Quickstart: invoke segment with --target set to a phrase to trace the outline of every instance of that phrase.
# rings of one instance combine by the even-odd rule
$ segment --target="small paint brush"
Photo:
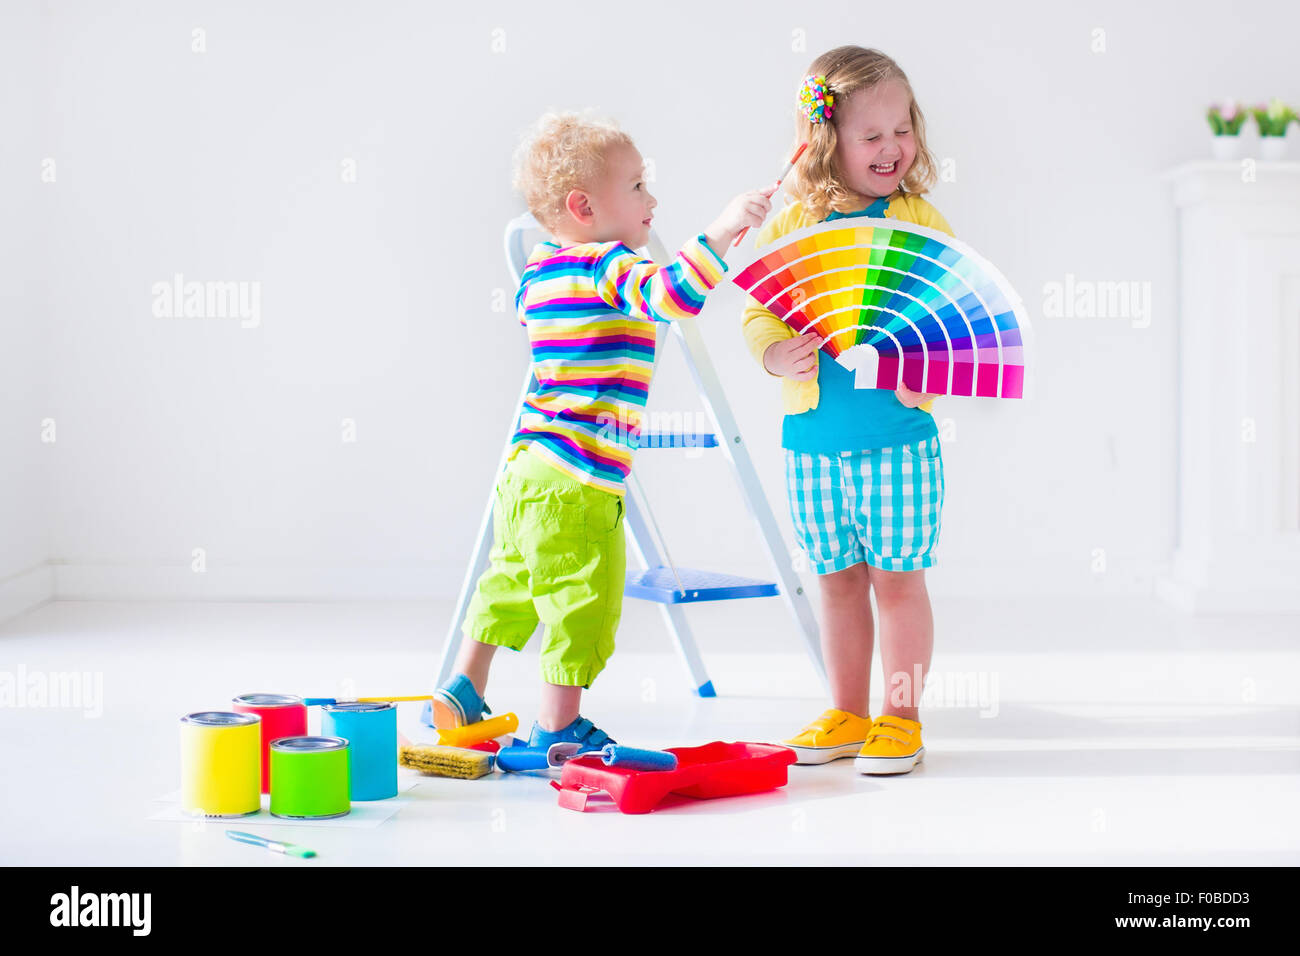
[[[786,178],[808,146],[807,142],[803,142],[798,148],[784,168],[776,181],[776,186],[779,187],[782,181]],[[733,244],[733,248],[739,245],[749,228],[747,225],[737,236]]]
[[[319,705],[333,705],[343,703],[370,703],[428,701],[432,700],[431,694],[421,696],[392,696],[345,698],[304,698],[303,703],[308,706]]]
[[[293,844],[276,841],[254,834],[240,831],[226,830],[226,835],[234,841],[264,848],[281,854],[303,858],[316,857],[316,851]]]

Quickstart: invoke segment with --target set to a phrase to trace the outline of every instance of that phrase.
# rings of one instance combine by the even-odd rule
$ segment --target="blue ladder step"
[[[711,433],[689,433],[656,432],[641,434],[639,448],[676,448],[717,447],[719,443],[716,435]]]
[[[658,567],[643,571],[629,571],[626,578],[625,595],[666,604],[675,604],[757,597],[775,596],[779,593],[776,583],[713,572],[684,568],[676,569],[685,593],[679,590],[671,569],[664,567]]]

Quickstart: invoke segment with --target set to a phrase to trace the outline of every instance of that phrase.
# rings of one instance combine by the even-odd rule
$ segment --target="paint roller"
[[[606,766],[630,771],[655,772],[676,770],[678,763],[676,755],[669,752],[639,749],[611,743],[598,750],[580,751],[580,744],[573,742],[562,742],[551,745],[544,751],[539,748],[516,746],[501,748],[496,757],[497,767],[506,772],[526,772],[559,767],[574,757],[587,755],[598,756]]]

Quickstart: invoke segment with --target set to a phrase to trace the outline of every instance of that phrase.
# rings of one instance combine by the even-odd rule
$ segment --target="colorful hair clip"
[[[813,125],[825,122],[831,118],[834,97],[829,91],[825,75],[811,75],[804,78],[799,91],[799,108]]]

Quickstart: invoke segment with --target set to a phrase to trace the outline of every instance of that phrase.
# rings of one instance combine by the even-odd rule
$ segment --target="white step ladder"
[[[785,545],[694,319],[687,318],[669,323],[656,323],[656,365],[666,326],[672,326],[716,434],[681,434],[655,433],[643,435],[640,448],[671,447],[720,447],[731,465],[746,503],[759,531],[778,581],[768,582],[673,566],[657,545],[654,518],[634,472],[628,475],[624,517],[627,538],[643,571],[628,571],[625,595],[658,602],[690,679],[692,691],[702,698],[716,696],[685,615],[683,604],[705,601],[781,595],[798,629],[819,679],[827,684],[817,624],[809,601],[787,555]],[[463,636],[461,628],[478,578],[488,566],[493,537],[493,494],[490,490],[477,537],[445,643],[438,678],[439,684],[449,677]],[[517,287],[533,243],[548,237],[530,213],[508,222],[504,235],[507,264]],[[497,473],[504,470],[520,415],[518,410],[504,442]],[[647,247],[653,259],[661,264],[671,261],[653,230]],[[535,382],[530,366],[516,406],[519,410]]]

